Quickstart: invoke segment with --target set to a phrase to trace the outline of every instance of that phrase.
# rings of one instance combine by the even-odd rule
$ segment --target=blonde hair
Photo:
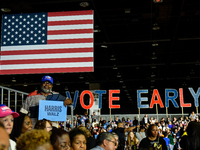
[[[131,145],[131,141],[133,141],[135,146],[138,142],[138,141],[133,131],[130,131],[128,134],[127,141],[127,143],[130,147]],[[132,132],[134,136],[133,139],[131,139],[130,134]]]
[[[121,122],[117,124],[118,129],[119,127],[123,127],[123,123]]]
[[[51,144],[50,143],[50,134],[45,130],[39,130],[35,129],[30,131],[29,131],[21,135],[18,139],[16,145],[16,149],[19,150],[35,150],[37,147],[47,143]]]
[[[88,138],[91,136],[91,132],[85,127],[80,125],[81,126],[76,127],[79,129],[83,131],[87,139]]]

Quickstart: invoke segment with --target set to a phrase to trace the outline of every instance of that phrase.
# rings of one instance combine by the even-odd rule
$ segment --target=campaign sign
[[[39,103],[39,111],[38,120],[41,120],[45,118],[46,119],[52,121],[66,121],[67,111],[67,107],[64,106],[63,101],[52,101],[44,100],[40,100]]]

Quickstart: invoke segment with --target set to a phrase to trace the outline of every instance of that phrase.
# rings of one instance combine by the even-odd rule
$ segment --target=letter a
[[[154,104],[159,104],[161,108],[164,108],[164,106],[161,99],[160,95],[157,89],[154,89],[151,101],[150,105],[150,109],[151,107],[152,109]],[[155,100],[155,99],[156,95],[158,100]]]

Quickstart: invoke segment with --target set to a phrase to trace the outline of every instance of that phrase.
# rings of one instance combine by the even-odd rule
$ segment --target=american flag
[[[55,12],[43,13],[19,14],[11,14],[2,16],[1,50],[0,69],[0,74],[14,74],[49,73],[74,72],[93,72],[93,10],[87,10],[85,11]]]

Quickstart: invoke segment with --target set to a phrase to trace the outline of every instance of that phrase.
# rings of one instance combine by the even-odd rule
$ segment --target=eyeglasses
[[[106,139],[108,141],[114,143],[115,146],[117,146],[117,143],[114,141]]]

